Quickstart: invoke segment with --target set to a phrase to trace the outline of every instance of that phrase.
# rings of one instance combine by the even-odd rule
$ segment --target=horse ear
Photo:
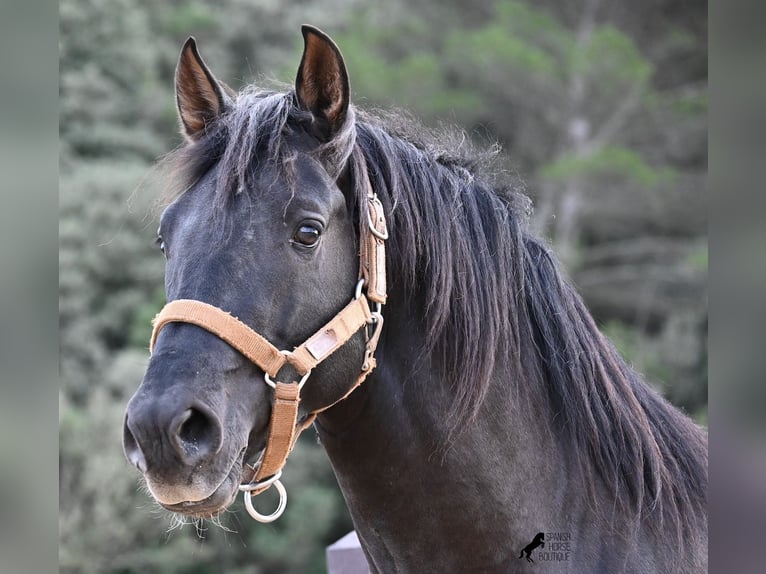
[[[330,140],[341,129],[347,117],[349,102],[349,82],[347,72],[341,52],[332,39],[319,29],[308,25],[302,25],[302,32],[304,39],[304,50],[295,83],[295,90],[299,105],[304,109],[311,112],[318,121],[323,136]]]
[[[175,77],[176,99],[183,134],[191,141],[196,141],[204,135],[206,126],[210,124],[222,113],[232,105],[233,90],[215,78],[202,59],[198,51],[195,39],[191,36],[183,46],[176,69]]]

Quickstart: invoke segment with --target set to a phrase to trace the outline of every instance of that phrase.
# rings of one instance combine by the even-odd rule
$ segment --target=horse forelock
[[[191,188],[214,167],[218,168],[215,196],[215,205],[225,209],[229,199],[240,193],[250,193],[254,188],[253,179],[259,169],[267,165],[277,170],[289,187],[296,184],[294,166],[298,151],[303,151],[321,163],[331,178],[337,179],[353,150],[355,139],[354,110],[350,110],[343,125],[330,141],[322,142],[313,138],[311,125],[315,121],[310,112],[298,108],[294,92],[278,92],[250,86],[239,93],[232,106],[207,127],[207,133],[196,142],[186,144],[169,154],[162,164],[171,176],[161,202],[166,205]],[[296,140],[304,140],[296,146]]]

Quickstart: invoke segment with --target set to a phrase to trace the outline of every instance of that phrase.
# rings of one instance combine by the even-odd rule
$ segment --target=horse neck
[[[442,381],[440,364],[432,357],[420,355],[425,328],[412,308],[387,308],[383,339],[378,349],[376,372],[349,398],[320,417],[317,425],[360,537],[368,552],[382,571],[413,571],[405,556],[414,555],[437,570],[439,564],[448,571],[473,551],[457,542],[466,531],[474,541],[477,535],[493,548],[504,547],[510,554],[519,552],[509,540],[529,540],[540,528],[538,520],[554,523],[541,496],[561,496],[567,485],[566,461],[550,429],[542,397],[514,400],[512,394],[520,381],[512,381],[502,360],[498,361],[493,384],[476,419],[456,427],[446,418],[452,404],[452,392]],[[490,568],[499,559],[496,551],[483,562]]]
[[[320,440],[328,454],[372,572],[418,572],[427,564],[429,571],[535,572],[534,568],[519,558],[519,551],[540,531],[569,533],[577,551],[572,558],[572,571],[617,572],[697,572],[704,560],[705,540],[697,541],[679,564],[676,553],[661,551],[668,545],[647,531],[636,532],[635,540],[626,532],[610,530],[609,517],[594,512],[575,458],[579,454],[570,450],[553,429],[555,417],[542,389],[526,381],[514,379],[504,360],[499,360],[491,386],[477,417],[454,430],[446,416],[452,404],[452,391],[442,383],[440,364],[432,357],[421,355],[424,328],[413,308],[387,308],[384,336],[378,349],[376,371],[348,398],[317,418]],[[608,492],[598,485],[598,496],[609,501]]]

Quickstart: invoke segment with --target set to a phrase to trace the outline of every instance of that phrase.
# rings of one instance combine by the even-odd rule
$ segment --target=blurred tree
[[[152,104],[158,86],[155,65],[155,45],[151,40],[148,15],[129,0],[79,0],[61,2],[60,7],[60,69],[60,132],[62,144],[62,160],[68,160],[70,156],[89,157],[111,156],[126,159],[133,156],[150,161],[166,149],[162,140],[158,141],[152,125],[157,118],[158,107]]]

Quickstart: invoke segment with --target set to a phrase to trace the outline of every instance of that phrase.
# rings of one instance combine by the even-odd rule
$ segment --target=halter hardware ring
[[[368,343],[372,340],[377,338],[382,327],[383,323],[383,318],[381,314],[377,311],[372,313],[372,317],[369,323],[368,322],[367,341]]]
[[[276,384],[267,373],[264,373],[264,380],[268,386],[276,390]],[[311,373],[310,369],[305,375],[303,375],[298,384],[298,388],[300,391],[308,379]]]
[[[243,492],[251,492],[255,490],[263,489],[270,486],[281,478],[282,474],[282,470],[279,470],[277,473],[270,477],[260,481],[256,482],[252,482],[245,484],[239,484],[239,490]]]
[[[362,294],[362,290],[365,283],[365,279],[361,278],[357,283],[355,289],[354,300],[358,300],[361,296]]]
[[[310,375],[312,370],[310,368],[301,378],[298,384],[298,390],[301,390],[304,385],[308,379]],[[264,380],[267,385],[276,390],[276,384],[271,378],[268,373],[264,372]],[[288,351],[284,351],[283,349],[282,353],[288,355],[291,353]]]
[[[365,284],[365,279],[361,278],[357,283],[355,289],[354,300],[358,300],[362,295],[362,291]],[[375,323],[375,315],[381,315],[382,311],[382,304],[379,302],[375,302],[375,310],[372,314],[373,318],[369,321]]]
[[[261,523],[269,523],[274,521],[282,515],[286,507],[287,501],[287,496],[286,489],[278,479],[281,474],[281,471],[273,477],[262,482],[274,481],[272,483],[278,491],[280,499],[277,509],[271,515],[264,515],[255,510],[252,501],[253,496],[249,490],[243,491],[243,496],[246,509],[252,518]],[[242,486],[251,486],[249,485],[241,485],[239,490],[242,490]]]

